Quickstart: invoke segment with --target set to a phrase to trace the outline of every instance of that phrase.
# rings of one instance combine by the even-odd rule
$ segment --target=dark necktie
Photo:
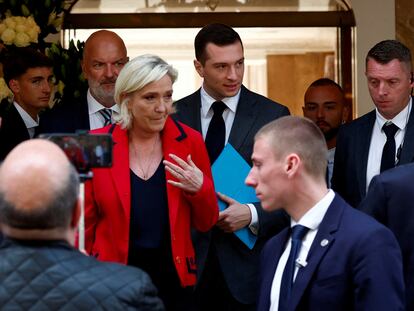
[[[307,227],[300,225],[296,225],[292,228],[291,241],[291,249],[289,255],[282,277],[280,290],[279,301],[279,306],[278,310],[281,311],[286,310],[291,295],[293,284],[293,280],[295,268],[296,260],[299,254],[303,238],[309,229]]]
[[[112,110],[108,108],[104,108],[99,111],[99,112],[102,116],[104,121],[104,126],[108,126],[106,125],[112,124]]]
[[[224,103],[220,101],[215,101],[212,106],[214,113],[209,125],[205,141],[211,164],[213,164],[221,152],[224,147],[225,143],[225,135],[226,131],[223,116],[223,111],[228,107]]]
[[[391,168],[395,167],[395,156],[396,148],[395,139],[394,137],[399,128],[394,124],[391,122],[384,124],[383,128],[382,128],[387,138],[386,142],[383,148],[383,152],[382,154],[380,172],[382,172]]]

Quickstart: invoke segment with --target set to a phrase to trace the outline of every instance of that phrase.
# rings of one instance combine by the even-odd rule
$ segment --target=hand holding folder
[[[250,170],[250,166],[248,164],[234,148],[229,144],[227,144],[212,166],[212,173],[216,191],[224,194],[243,204],[258,202],[254,189],[246,186],[244,182]],[[253,248],[257,238],[250,230],[250,229],[246,227],[234,232],[234,233],[245,245],[251,249]],[[227,204],[219,199],[219,209],[221,211],[227,208]]]

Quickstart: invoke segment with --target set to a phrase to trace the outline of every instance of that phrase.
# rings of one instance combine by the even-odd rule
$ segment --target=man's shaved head
[[[79,184],[76,172],[61,149],[53,143],[45,140],[33,139],[20,144],[10,152],[0,167],[0,222],[11,228],[34,230],[45,229],[67,228],[72,220],[72,215],[77,201]]]

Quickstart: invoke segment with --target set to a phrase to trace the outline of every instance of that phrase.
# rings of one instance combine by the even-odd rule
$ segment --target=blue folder
[[[259,201],[256,196],[254,189],[245,185],[245,180],[251,168],[248,164],[234,148],[231,144],[227,144],[212,166],[212,173],[216,191],[224,194],[236,200],[240,203],[254,203]],[[257,238],[250,230],[249,228],[245,227],[233,233],[250,249],[254,248]],[[219,210],[222,211],[229,205],[219,199]]]

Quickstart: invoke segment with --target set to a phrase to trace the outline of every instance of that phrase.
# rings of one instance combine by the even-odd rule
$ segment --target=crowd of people
[[[350,122],[350,110],[342,86],[327,78],[320,78],[310,84],[304,95],[303,117],[291,116],[287,107],[249,90],[242,84],[244,73],[244,47],[239,34],[230,26],[212,22],[197,32],[194,42],[195,55],[194,68],[203,81],[198,91],[173,103],[172,97],[177,71],[161,57],[148,54],[129,59],[124,42],[116,33],[106,30],[95,31],[85,42],[82,69],[90,87],[80,102],[62,104],[47,110],[53,87],[52,64],[46,56],[30,48],[24,48],[4,63],[4,77],[14,96],[13,103],[0,107],[0,229],[0,307],[16,310],[72,309],[135,310],[388,310],[414,310],[414,248],[411,243],[414,227],[410,203],[413,190],[410,182],[414,173],[414,147],[411,92],[414,85],[410,50],[397,40],[380,41],[368,53],[366,59],[366,78],[375,110]],[[111,134],[113,142],[112,167],[92,168],[93,178],[85,183],[85,251],[76,251],[77,226],[80,214],[79,179],[65,153],[52,143],[35,137],[43,133],[73,133],[85,129],[94,134]],[[241,181],[254,189],[258,202],[240,202],[229,194],[216,192],[212,170],[226,145],[231,145],[251,169]],[[244,229],[257,240],[252,248],[247,247],[235,233]],[[228,207],[219,211],[219,201]]]

